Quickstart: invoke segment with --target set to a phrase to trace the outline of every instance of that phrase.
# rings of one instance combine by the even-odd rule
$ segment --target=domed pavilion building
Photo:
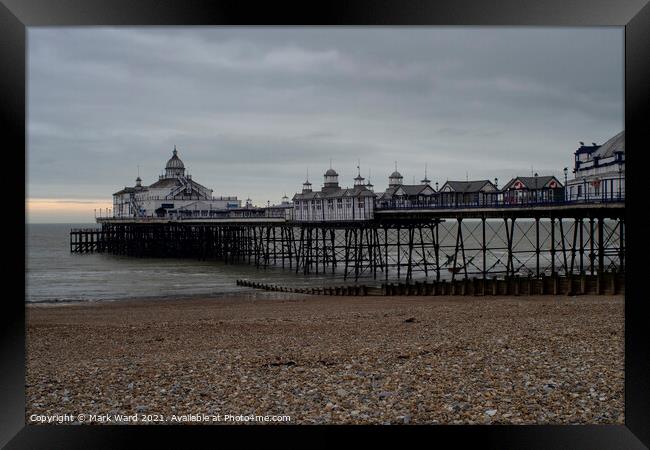
[[[194,181],[190,175],[185,173],[185,167],[183,162],[179,157],[175,146],[171,157],[167,162],[164,169],[164,174],[160,175],[158,181],[148,186],[143,186],[139,175],[136,181],[136,185],[132,187],[127,187],[113,194],[113,216],[118,218],[149,217],[189,218],[196,217],[209,217],[222,211],[241,207],[241,201],[234,196],[222,197],[213,197],[212,190]]]

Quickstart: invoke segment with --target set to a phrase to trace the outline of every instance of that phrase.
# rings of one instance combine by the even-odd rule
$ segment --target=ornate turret
[[[142,187],[141,183],[142,181],[140,177],[138,176],[136,179],[136,183],[135,187]]]
[[[309,181],[309,174],[307,170],[307,176],[305,181],[303,184],[303,188],[302,193],[308,193],[312,192],[312,185]]]
[[[324,189],[338,189],[339,187],[338,178],[338,174],[334,169],[330,168],[325,172],[324,177]]]
[[[389,187],[394,187],[404,184],[402,183],[403,179],[402,175],[397,171],[397,163],[395,163],[395,170],[389,177]]]
[[[184,176],[185,169],[184,165],[182,161],[178,156],[176,146],[174,146],[173,155],[168,161],[165,167],[165,178],[173,178],[180,177]]]
[[[356,177],[354,179],[354,186],[362,186],[364,185],[364,181],[365,179],[361,176],[360,171],[360,163],[357,167],[358,171],[358,173]]]

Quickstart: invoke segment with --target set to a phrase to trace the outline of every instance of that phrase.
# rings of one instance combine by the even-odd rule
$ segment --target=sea
[[[170,298],[204,296],[216,296],[251,291],[251,288],[236,286],[236,279],[247,279],[262,283],[299,287],[332,285],[335,280],[337,286],[353,282],[343,280],[341,274],[302,275],[290,270],[276,267],[257,269],[254,265],[242,264],[232,265],[217,261],[200,261],[189,259],[149,258],[136,258],[106,254],[71,254],[69,233],[71,228],[92,228],[97,224],[28,224],[26,228],[26,302],[35,303],[98,301],[134,298]]]

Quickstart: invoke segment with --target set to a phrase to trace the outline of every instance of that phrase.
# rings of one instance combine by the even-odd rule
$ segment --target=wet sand
[[[26,417],[29,424],[32,414],[149,415],[171,423],[173,415],[201,414],[212,417],[230,415],[288,415],[295,424],[323,423],[556,424],[581,423],[623,424],[624,420],[624,307],[623,296],[445,297],[321,297],[297,294],[261,293],[217,298],[134,300],[86,304],[40,305],[27,307],[27,368]],[[89,422],[100,423],[99,416]]]

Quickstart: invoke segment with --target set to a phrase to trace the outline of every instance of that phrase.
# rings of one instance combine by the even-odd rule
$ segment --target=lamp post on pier
[[[622,185],[622,162],[619,157],[618,166],[618,176],[619,174],[618,183],[618,198],[619,202],[621,200],[621,196],[622,190],[621,191]]]
[[[434,196],[436,202],[436,206],[440,206],[441,202],[439,190],[439,184],[436,180],[435,185],[435,189],[436,193],[435,198]]]
[[[563,170],[564,174],[564,189],[565,193],[564,197],[565,203],[568,199],[567,180],[568,173],[568,169],[566,166]]]

